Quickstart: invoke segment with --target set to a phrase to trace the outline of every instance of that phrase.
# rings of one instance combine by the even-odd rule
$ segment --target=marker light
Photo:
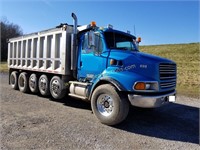
[[[111,59],[110,61],[110,65],[116,65],[117,63],[118,62],[114,59]]]
[[[135,90],[145,90],[146,88],[146,86],[144,82],[140,82],[136,83],[136,85],[134,87]]]
[[[141,41],[141,37],[138,37],[137,40],[138,43],[142,42]]]
[[[109,24],[108,23],[108,28],[113,29],[113,25]]]
[[[96,22],[94,21],[92,21],[90,25],[93,27],[96,27]]]

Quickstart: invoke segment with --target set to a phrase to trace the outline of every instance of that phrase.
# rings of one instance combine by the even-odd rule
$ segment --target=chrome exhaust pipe
[[[71,35],[71,70],[76,71],[77,69],[77,57],[78,59],[77,54],[78,56],[77,50],[78,52],[77,47],[77,23],[78,25],[77,17],[73,12],[71,15],[73,19],[74,26],[73,29],[73,33]],[[73,74],[74,74],[73,76],[75,77],[76,76],[74,72]]]
[[[73,12],[71,15],[73,19],[74,23],[74,32],[72,33],[77,34],[77,26],[78,22],[77,17]]]

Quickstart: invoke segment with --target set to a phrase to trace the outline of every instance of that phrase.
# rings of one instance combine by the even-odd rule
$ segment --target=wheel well
[[[110,84],[115,87],[118,91],[122,91],[123,89],[124,88],[119,85],[118,84],[118,83],[113,82],[115,81],[109,80],[110,81],[106,80],[100,80],[91,90],[89,97],[89,101],[90,100],[93,93],[96,88],[101,85],[106,84]]]
[[[101,80],[94,86],[93,91],[97,88],[95,87],[97,87],[104,84],[112,84],[114,86],[111,82],[103,80]]]

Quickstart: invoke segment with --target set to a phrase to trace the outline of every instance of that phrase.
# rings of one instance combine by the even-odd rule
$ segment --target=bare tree
[[[19,36],[23,34],[21,27],[19,25],[11,23],[4,17],[4,18],[0,20],[0,28],[1,44],[0,42],[1,48],[1,53],[0,60],[3,61],[7,60],[8,46],[8,39],[11,38]]]

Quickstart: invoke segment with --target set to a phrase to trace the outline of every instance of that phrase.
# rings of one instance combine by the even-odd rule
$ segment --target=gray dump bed
[[[41,72],[46,72],[65,75],[70,73],[70,59],[70,50],[71,38],[70,36],[72,32],[72,27],[70,26],[63,26],[65,27],[56,28],[30,34],[15,38],[9,39],[8,50],[8,67],[11,68],[26,70],[36,71]]]

